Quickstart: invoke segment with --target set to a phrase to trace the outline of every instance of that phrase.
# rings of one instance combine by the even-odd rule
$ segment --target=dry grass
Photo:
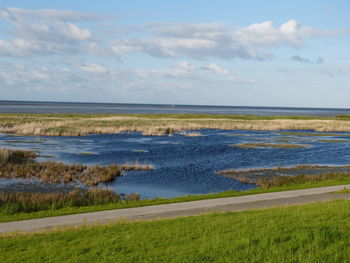
[[[0,148],[0,165],[3,165],[9,163],[16,164],[20,164],[28,162],[32,162],[37,156],[37,154],[35,152],[19,150],[12,150],[4,148]]]
[[[119,167],[123,170],[127,171],[136,170],[153,170],[154,168],[154,166],[149,164],[145,164],[138,162],[127,162],[127,163],[119,165],[117,166]]]
[[[60,183],[80,182],[87,186],[97,185],[102,182],[107,182],[114,181],[119,176],[123,176],[122,171],[139,170],[150,170],[155,168],[151,165],[148,165],[135,163],[125,164],[120,166],[116,165],[101,166],[97,165],[88,167],[80,164],[65,164],[58,162],[37,162],[33,159],[37,156],[35,153],[27,151],[17,151],[6,149],[0,149],[0,177],[9,178],[39,178],[41,182]]]
[[[109,182],[115,180],[117,176],[122,176],[122,169],[116,165],[102,166],[93,166],[89,167],[79,164],[70,165],[72,164],[65,164],[58,162],[44,162],[40,163],[36,162],[28,162],[30,163],[16,164],[12,164],[10,163],[1,165],[0,170],[0,177],[9,178],[28,178],[32,179],[39,178],[41,182],[58,183],[80,182],[87,186],[97,185],[101,182]]]
[[[238,181],[244,183],[252,183],[257,185],[262,188],[266,189],[274,187],[279,187],[297,184],[304,184],[310,182],[315,182],[331,180],[341,180],[350,178],[350,166],[330,166],[308,165],[295,165],[297,166],[289,167],[263,168],[259,169],[237,170],[232,169],[218,172],[218,174],[233,178]]]
[[[185,130],[196,130],[204,128],[213,129],[235,129],[258,130],[279,130],[296,129],[309,130],[323,132],[350,132],[350,121],[347,119],[328,118],[310,119],[311,118],[274,117],[240,116],[225,116],[207,115],[203,116],[185,115],[137,115],[123,116],[113,115],[109,116],[89,115],[65,115],[61,114],[53,115],[37,115],[0,115],[0,132],[10,132],[23,135],[43,135],[66,136],[78,136],[88,134],[113,134],[117,133],[137,131],[141,132],[145,135],[168,135]]]

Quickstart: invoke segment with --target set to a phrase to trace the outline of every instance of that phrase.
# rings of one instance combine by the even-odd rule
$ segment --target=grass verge
[[[104,226],[89,226],[44,233],[20,235],[14,234],[0,237],[0,262],[15,262],[136,262],[260,262],[303,262],[307,263],[322,262],[349,262],[350,254],[350,224],[349,219],[350,201],[333,201],[300,206],[277,208],[262,210],[207,215],[174,219],[145,222],[117,223]]]

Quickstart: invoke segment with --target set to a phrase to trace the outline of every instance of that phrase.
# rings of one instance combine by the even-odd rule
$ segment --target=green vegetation
[[[350,172],[347,172],[343,173],[326,173],[311,175],[304,175],[304,174],[293,176],[278,176],[267,179],[266,178],[262,179],[258,179],[255,183],[259,186],[263,188],[269,188],[285,186],[296,184],[304,184],[308,182],[320,181],[339,180],[349,180],[350,176]]]
[[[349,261],[350,253],[350,225],[349,221],[350,201],[333,201],[308,205],[231,213],[215,214],[167,220],[145,222],[119,223],[102,226],[91,226],[44,233],[20,235],[12,234],[0,238],[0,261],[8,263],[15,262],[153,262],[254,262],[260,263],[267,262],[282,262],[286,263],[299,262],[311,263],[318,262],[336,263]]]
[[[252,148],[256,149],[263,148],[276,148],[280,149],[297,148],[304,148],[309,147],[309,145],[303,144],[289,144],[283,143],[285,144],[271,143],[242,143],[244,144],[231,145],[229,145],[233,147],[246,148]]]
[[[128,195],[124,198],[120,195],[108,189],[91,188],[91,189],[85,191],[78,189],[73,190],[67,194],[59,193],[33,193],[27,192],[5,193],[0,193],[0,212],[6,215],[10,215],[23,212],[33,212],[47,210],[52,210],[70,207],[78,207],[85,206],[102,205],[121,202],[126,202],[138,200],[139,196],[136,194]]]
[[[343,189],[332,193],[338,194],[336,193],[343,194],[345,193],[346,194],[350,193],[350,189],[345,188]]]
[[[45,158],[45,159],[49,159],[56,158],[55,156],[51,155],[38,155],[38,157]]]

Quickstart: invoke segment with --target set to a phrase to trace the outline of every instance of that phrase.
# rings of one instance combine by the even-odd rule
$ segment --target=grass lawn
[[[8,214],[3,212],[2,208],[0,206],[0,222],[5,222],[37,218],[57,216],[90,212],[135,207],[154,205],[200,200],[209,199],[228,197],[240,196],[263,193],[284,191],[319,187],[350,184],[350,178],[341,178],[343,179],[338,179],[322,181],[309,181],[304,183],[287,185],[278,187],[274,187],[266,189],[260,188],[244,191],[231,191],[220,193],[201,195],[197,195],[180,197],[167,199],[158,199],[142,200],[127,202],[120,202],[112,204],[102,205],[97,205],[82,207],[69,207],[58,209],[48,210],[33,212]]]
[[[309,205],[232,213],[215,214],[167,220],[143,222],[124,222],[103,226],[89,226],[37,234],[18,235],[14,234],[0,237],[0,262],[145,262],[265,262],[337,262],[350,262],[350,201],[331,201],[333,202],[318,203]]]

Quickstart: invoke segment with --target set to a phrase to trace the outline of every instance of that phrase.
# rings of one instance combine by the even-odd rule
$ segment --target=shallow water
[[[200,130],[202,136],[196,137],[188,137],[178,134],[171,136],[144,136],[139,133],[130,133],[110,135],[91,135],[79,137],[20,136],[0,135],[0,147],[6,147],[16,149],[26,149],[39,151],[42,156],[37,159],[41,161],[54,160],[69,163],[80,163],[89,165],[98,164],[102,165],[131,163],[136,162],[155,165],[155,170],[126,172],[124,177],[120,177],[115,181],[106,185],[122,193],[139,193],[143,198],[158,197],[169,197],[192,194],[201,194],[231,190],[246,190],[256,187],[252,184],[244,184],[217,174],[215,172],[226,169],[241,169],[282,166],[290,166],[299,164],[341,165],[350,164],[350,140],[349,133],[336,133],[332,136],[309,136],[287,135],[272,131],[213,130],[206,130]],[[309,147],[284,149],[272,148],[246,148],[232,147],[232,145],[252,142],[305,144]],[[15,190],[18,184],[20,189],[33,187],[36,182],[17,182],[13,181],[9,185],[9,180],[0,179],[0,190]],[[63,186],[45,185],[47,189],[55,189]],[[343,140],[339,142],[332,142],[335,140]]]

